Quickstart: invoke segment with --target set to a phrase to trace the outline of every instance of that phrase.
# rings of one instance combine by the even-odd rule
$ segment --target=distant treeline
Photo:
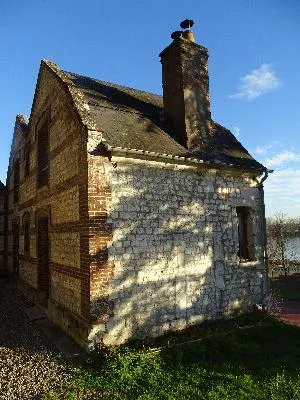
[[[282,215],[277,215],[271,218],[267,218],[267,235],[270,236],[274,236],[274,234],[278,233],[282,230],[284,235],[288,236],[289,237],[300,236],[300,217],[296,218],[291,218],[281,214]]]
[[[288,246],[291,239],[300,236],[300,218],[290,218],[283,214],[278,214],[271,218],[267,219],[267,246],[269,261],[269,266],[272,270],[278,268],[279,264],[283,268],[285,276],[287,276],[289,271],[289,266],[293,264],[298,266],[298,261],[299,249],[293,247],[291,248]]]

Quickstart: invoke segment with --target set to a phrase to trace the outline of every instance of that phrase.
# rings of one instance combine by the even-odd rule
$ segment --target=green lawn
[[[288,300],[296,300],[300,301],[300,276],[295,276],[291,275],[286,278],[283,276],[279,277],[271,278],[271,287],[272,291],[277,297],[282,298]]]
[[[107,354],[102,353],[94,354],[90,364],[77,368],[72,388],[62,398],[58,393],[45,395],[42,399],[81,399],[86,389],[98,394],[87,398],[95,399],[132,400],[186,400],[190,399],[225,400],[300,400],[300,328],[287,325],[263,314],[239,318],[227,322],[221,321],[200,326],[179,335],[169,335],[150,345],[154,347],[170,345],[154,352],[139,344],[119,348]],[[194,340],[190,343],[183,343]]]

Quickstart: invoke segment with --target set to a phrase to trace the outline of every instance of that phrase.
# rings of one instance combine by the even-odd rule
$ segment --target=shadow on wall
[[[159,169],[149,166],[143,168],[134,164],[129,167],[121,164],[112,172],[112,203],[109,210],[109,221],[113,227],[113,239],[108,248],[109,260],[114,263],[113,277],[106,283],[107,296],[94,294],[91,309],[92,316],[100,322],[99,328],[92,332],[90,340],[99,340],[105,333],[104,342],[109,345],[123,342],[132,337],[158,336],[169,330],[180,330],[207,319],[227,316],[239,310],[243,311],[251,307],[254,295],[250,283],[251,279],[258,279],[256,287],[260,287],[260,293],[255,293],[261,298],[263,289],[256,271],[238,269],[236,263],[238,248],[238,239],[237,218],[232,203],[237,193],[233,190],[224,196],[223,185],[214,175],[205,177],[205,186],[200,185],[202,177],[197,173],[180,171],[180,179],[176,170]],[[100,259],[106,249],[91,257]]]

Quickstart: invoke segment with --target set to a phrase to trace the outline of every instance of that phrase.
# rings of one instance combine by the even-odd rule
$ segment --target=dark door
[[[17,223],[13,223],[12,230],[13,228],[13,273],[16,279],[18,279],[19,275],[19,224]]]
[[[37,238],[37,246],[38,268],[38,289],[40,293],[40,301],[47,300],[49,296],[49,249],[48,226],[48,217],[38,217],[37,232],[38,233]]]

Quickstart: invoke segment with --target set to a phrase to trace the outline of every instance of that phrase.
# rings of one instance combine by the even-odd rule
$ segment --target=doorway
[[[39,217],[37,223],[37,247],[38,269],[38,286],[39,296],[41,303],[48,301],[49,293],[49,246],[48,223],[48,217]]]
[[[13,240],[13,274],[15,279],[17,280],[19,277],[19,224],[18,222],[14,222],[12,226]]]

